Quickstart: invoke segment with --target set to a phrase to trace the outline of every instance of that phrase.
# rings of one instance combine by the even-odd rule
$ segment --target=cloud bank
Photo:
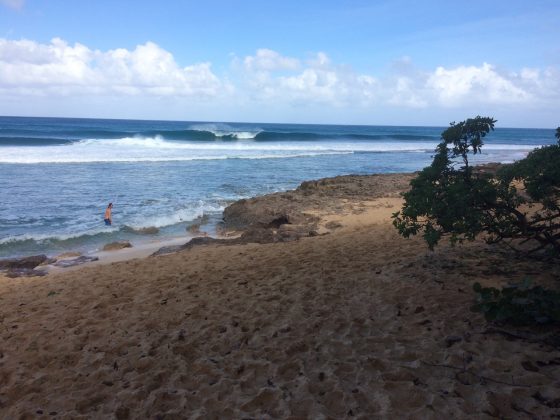
[[[94,94],[185,96],[210,97],[231,89],[213,73],[209,63],[197,63],[181,68],[176,62],[173,55],[151,42],[137,46],[134,50],[118,49],[103,52],[91,49],[79,43],[70,45],[63,40],[56,38],[49,44],[40,44],[29,40],[13,41],[0,39],[0,92],[22,95],[96,95]]]
[[[333,63],[325,53],[319,52],[307,57],[289,57],[269,49],[259,49],[252,55],[232,58],[230,69],[224,74],[217,75],[208,62],[179,65],[172,54],[151,41],[129,50],[121,48],[107,51],[94,50],[78,43],[72,45],[56,37],[49,43],[43,44],[28,40],[14,40],[0,39],[0,98],[9,97],[12,102],[18,98],[41,97],[78,97],[151,98],[186,98],[193,103],[231,103],[257,107],[270,104],[295,109],[314,107],[326,109],[376,109],[387,107],[405,110],[440,109],[493,106],[537,109],[545,107],[557,107],[560,102],[560,71],[555,68],[525,68],[515,71],[500,68],[490,63],[423,69],[416,68],[410,59],[404,58],[385,73],[360,73],[345,65]],[[12,0],[13,4],[22,3]]]

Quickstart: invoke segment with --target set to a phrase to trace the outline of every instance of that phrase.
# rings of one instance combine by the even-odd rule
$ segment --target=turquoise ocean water
[[[186,235],[186,228],[202,215],[209,216],[209,230],[220,219],[223,208],[233,200],[294,188],[305,180],[347,174],[363,174],[416,171],[429,164],[444,127],[362,126],[186,122],[78,119],[0,117],[0,258],[41,253],[52,255],[71,250],[94,252],[107,242],[126,239],[136,243]],[[554,130],[497,128],[487,139],[482,153],[474,162],[509,162],[524,157],[532,148],[554,143]],[[103,225],[104,209],[109,201],[114,201],[114,226]],[[138,235],[131,230],[157,226],[161,230],[155,235]]]

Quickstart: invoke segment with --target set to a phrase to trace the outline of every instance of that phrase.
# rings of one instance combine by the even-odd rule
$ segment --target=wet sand
[[[399,193],[390,186],[375,192],[341,193],[334,182],[326,192],[311,193],[309,202],[290,196],[314,222],[317,236],[267,244],[202,245],[173,254],[91,266],[38,278],[0,279],[0,417],[5,418],[400,418],[546,418],[560,414],[560,353],[556,342],[543,340],[542,335],[488,325],[480,315],[469,311],[473,301],[472,284],[501,285],[528,277],[549,284],[560,277],[558,265],[516,258],[506,251],[477,242],[454,248],[444,243],[432,254],[419,239],[401,239],[390,223],[390,214],[400,209]]]

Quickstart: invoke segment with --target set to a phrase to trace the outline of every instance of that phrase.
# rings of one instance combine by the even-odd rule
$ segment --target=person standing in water
[[[113,204],[111,203],[109,203],[105,211],[104,219],[105,225],[106,225],[110,226],[112,223],[112,210]]]

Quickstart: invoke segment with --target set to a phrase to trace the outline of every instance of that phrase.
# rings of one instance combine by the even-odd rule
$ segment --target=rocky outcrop
[[[501,163],[491,162],[489,163],[477,165],[474,168],[474,172],[480,174],[487,174],[491,176],[496,176],[497,172],[506,165]]]
[[[0,270],[6,270],[29,269],[33,269],[47,261],[48,261],[48,257],[45,255],[34,255],[36,256],[31,256],[19,258],[13,258],[0,260]]]
[[[362,176],[351,175],[304,182],[295,190],[240,200],[227,207],[223,213],[223,221],[220,228],[225,234],[236,232],[241,235],[233,239],[195,238],[184,245],[162,248],[152,255],[160,255],[184,250],[195,246],[213,244],[223,244],[270,243],[296,241],[304,237],[317,236],[319,217],[315,214],[328,212],[335,213],[342,211],[344,200],[365,201],[383,197],[399,197],[401,193],[408,190],[410,181],[416,174],[383,174]],[[192,228],[186,228],[192,233],[196,233],[199,225],[195,223]],[[333,223],[333,228],[341,227]]]
[[[13,258],[0,260],[0,271],[5,271],[7,277],[11,278],[22,277],[26,277],[43,276],[47,274],[45,271],[37,270],[35,268],[51,261],[46,255],[34,255],[36,256],[31,256],[19,258]]]
[[[189,249],[196,246],[211,245],[232,245],[254,243],[264,244],[267,243],[286,242],[293,241],[305,236],[314,236],[318,234],[314,231],[310,231],[302,229],[292,229],[281,228],[277,230],[261,227],[257,227],[248,229],[244,232],[239,237],[230,239],[219,239],[206,236],[194,238],[185,244],[181,245],[177,245],[162,247],[150,256],[156,256],[169,254]]]
[[[235,202],[225,209],[223,215],[223,229],[242,231],[253,228],[273,228],[277,229],[284,225],[306,225],[305,230],[315,230],[318,218],[311,214],[315,211],[329,211],[336,212],[340,206],[340,201],[344,199],[356,199],[371,200],[382,197],[398,197],[403,192],[408,190],[410,180],[414,178],[415,174],[381,174],[364,176],[350,175],[303,182],[298,188],[292,191],[271,194]]]
[[[97,261],[100,259],[97,257],[85,256],[81,256],[76,258],[70,259],[63,259],[56,262],[52,265],[59,267],[66,268],[75,266],[90,262]]]
[[[322,197],[329,197],[335,199],[347,198],[372,199],[384,197],[399,197],[401,193],[408,190],[410,181],[417,175],[412,173],[410,174],[393,174],[357,175],[351,175],[320,179],[320,180],[304,182],[294,191],[307,197],[311,196],[316,199]]]
[[[251,226],[264,228],[273,227],[277,228],[283,224],[294,224],[310,222],[313,218],[302,214],[300,210],[302,204],[293,199],[293,194],[289,192],[287,193],[280,193],[248,199],[240,200],[232,204],[225,209],[223,215],[224,228],[231,230],[243,230]]]
[[[66,252],[64,253],[59,255],[55,257],[55,259],[56,261],[66,259],[70,259],[80,257],[82,254],[79,252]]]
[[[187,227],[186,230],[188,233],[194,236],[208,236],[208,233],[200,230],[201,226],[200,224],[196,223]]]
[[[192,247],[200,245],[219,244],[232,244],[237,243],[235,239],[218,239],[210,237],[198,237],[192,239],[185,244],[181,245],[177,245],[162,247],[150,256],[157,256],[162,255],[169,254],[192,248]]]
[[[105,251],[113,251],[122,249],[127,248],[131,248],[132,244],[128,241],[116,241],[118,242],[113,242],[105,245],[102,250]]]

